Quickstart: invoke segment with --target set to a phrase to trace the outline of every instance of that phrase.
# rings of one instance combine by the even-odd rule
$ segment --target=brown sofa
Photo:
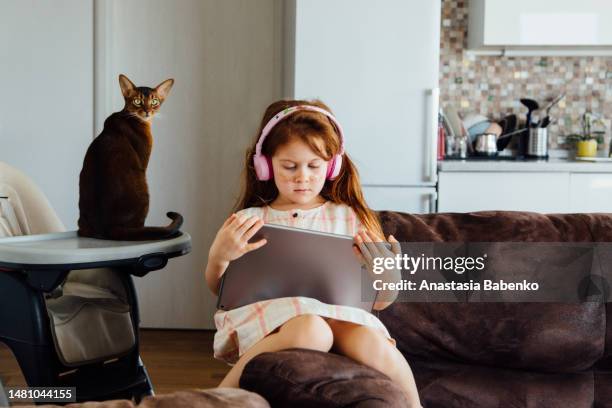
[[[593,302],[579,304],[515,303],[395,303],[379,314],[413,369],[423,406],[427,408],[472,407],[553,408],[612,407],[612,311],[610,304]],[[342,356],[306,350],[294,349],[259,355],[248,364],[240,381],[243,388],[263,396],[273,408],[331,407],[373,408],[406,406],[399,388],[382,374]],[[385,234],[392,234],[400,241],[425,242],[612,242],[612,214],[545,215],[515,212],[484,212],[464,214],[413,215],[389,212],[380,212]],[[148,398],[142,407],[190,406],[265,406],[258,397],[237,395],[242,401],[225,401],[227,405],[212,405],[206,391]],[[126,401],[85,405],[93,407],[134,407]]]
[[[413,369],[423,406],[427,408],[444,407],[612,407],[612,310],[609,302],[570,303],[395,303],[380,313],[380,318],[386,325]],[[289,350],[259,355],[248,364],[241,379],[241,386],[265,397],[272,407],[400,407],[404,404],[398,387],[382,374],[340,356],[305,350]],[[484,212],[464,214],[413,215],[381,211],[380,215],[386,234],[392,234],[401,242],[612,242],[612,214],[583,214],[547,215],[519,212]]]

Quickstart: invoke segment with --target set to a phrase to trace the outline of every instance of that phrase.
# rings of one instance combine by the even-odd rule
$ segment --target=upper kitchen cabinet
[[[469,0],[469,13],[468,48],[477,52],[502,51],[506,54],[526,55],[531,53],[539,55],[581,55],[612,54],[612,25],[608,23],[612,18],[612,1],[608,0],[517,0],[513,1],[501,0]]]
[[[374,2],[367,0],[293,0],[284,3],[285,13],[284,94],[290,97],[311,99],[318,98],[328,104],[343,126],[347,151],[358,167],[364,185],[416,187],[434,186],[436,182],[437,123],[441,4],[439,0],[386,0]]]

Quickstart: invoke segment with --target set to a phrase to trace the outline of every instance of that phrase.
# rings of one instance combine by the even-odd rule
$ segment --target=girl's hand
[[[366,267],[370,274],[374,274],[374,259],[379,258],[395,258],[396,255],[401,255],[401,245],[391,234],[387,240],[391,245],[391,250],[388,249],[385,241],[369,231],[361,231],[354,237],[355,245],[353,247],[356,255],[361,264]],[[381,310],[389,306],[397,298],[398,290],[379,290],[373,308],[376,310]],[[373,275],[385,283],[401,282],[401,271],[397,269],[390,270],[386,269],[380,274]],[[380,264],[384,265],[384,261]]]
[[[401,247],[398,241],[391,235],[389,236],[388,241],[391,245],[391,250],[388,250],[385,239],[378,238],[371,232],[362,230],[358,232],[358,234],[354,236],[354,239],[356,246],[352,246],[356,255],[362,265],[367,267],[369,271],[373,271],[374,261],[375,258],[384,258],[391,257],[393,258],[397,255],[401,255]]]
[[[249,252],[259,248],[268,242],[263,238],[256,242],[250,243],[248,242],[264,224],[262,220],[256,216],[248,217],[244,215],[240,215],[232,214],[224,223],[216,235],[209,252],[209,263],[212,259],[214,263],[227,265],[229,262],[234,260]]]

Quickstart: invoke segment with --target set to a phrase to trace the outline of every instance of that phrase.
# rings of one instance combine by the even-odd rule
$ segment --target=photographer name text
[[[526,280],[519,282],[507,282],[503,280],[496,281],[490,280],[484,280],[481,282],[471,280],[468,282],[430,282],[423,280],[419,283],[409,280],[402,280],[398,282],[385,282],[382,280],[378,279],[373,281],[373,286],[375,290],[390,291],[455,291],[459,290],[470,291],[535,291],[539,290],[539,284],[536,282],[530,282]]]

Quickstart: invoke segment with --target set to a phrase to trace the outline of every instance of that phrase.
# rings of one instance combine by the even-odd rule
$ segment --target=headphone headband
[[[301,110],[317,112],[322,114],[329,118],[336,127],[340,143],[340,150],[337,155],[344,155],[344,137],[341,125],[333,115],[327,110],[311,105],[298,105],[296,106],[289,107],[279,112],[270,119],[263,128],[255,148],[255,155],[259,156],[264,142],[266,138],[273,128],[281,121],[291,114]]]
[[[262,154],[261,152],[264,141],[273,128],[281,121],[293,113],[301,110],[317,112],[326,116],[336,127],[341,149],[336,153],[328,163],[326,177],[327,180],[333,180],[339,175],[342,164],[342,156],[344,153],[344,139],[342,127],[333,115],[328,111],[312,105],[299,105],[291,107],[285,109],[273,116],[263,128],[255,148],[255,153],[253,159],[253,163],[256,174],[258,180],[263,181],[269,180],[273,177],[272,162],[270,158]]]

